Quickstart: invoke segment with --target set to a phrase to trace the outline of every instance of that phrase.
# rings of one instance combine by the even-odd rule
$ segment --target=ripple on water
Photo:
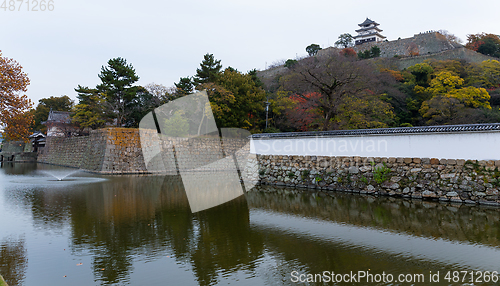
[[[14,179],[9,181],[10,183],[19,184],[31,184],[40,186],[44,186],[48,185],[53,186],[57,185],[58,186],[62,186],[74,184],[81,184],[96,183],[108,180],[104,178],[88,177],[72,177],[61,180],[51,177],[22,177],[18,177]]]

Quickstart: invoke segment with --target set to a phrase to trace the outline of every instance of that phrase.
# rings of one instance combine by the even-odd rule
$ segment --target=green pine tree
[[[205,83],[215,82],[220,73],[222,66],[220,63],[221,61],[214,58],[213,54],[206,53],[203,60],[200,64],[200,68],[197,69],[196,74],[193,79],[195,84],[198,85]]]
[[[194,85],[193,82],[190,77],[181,77],[178,83],[174,83],[175,86],[177,90],[176,91],[176,95],[179,96],[183,96],[192,93]]]
[[[96,87],[100,93],[105,94],[107,106],[109,112],[109,116],[116,119],[116,126],[121,126],[126,122],[126,118],[130,111],[128,108],[136,96],[136,87],[132,85],[139,80],[132,65],[127,63],[125,59],[119,57],[108,60],[108,66],[101,68],[101,72],[98,77],[101,79],[102,83]]]

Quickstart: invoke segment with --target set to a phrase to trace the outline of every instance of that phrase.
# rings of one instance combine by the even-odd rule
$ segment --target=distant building
[[[47,137],[68,137],[73,135],[77,130],[71,122],[70,112],[56,111],[50,110],[49,115],[47,121],[42,122],[42,124],[47,126]]]
[[[39,148],[41,148],[45,147],[46,137],[44,134],[38,131],[37,131],[30,135],[29,138],[32,150],[30,151],[35,152],[37,152]]]
[[[364,43],[371,42],[377,42],[382,41],[387,38],[381,34],[380,33],[380,32],[384,31],[379,28],[378,29],[379,24],[372,20],[368,18],[366,18],[366,20],[362,23],[357,25],[361,27],[361,28],[355,31],[359,34],[354,37],[353,37],[355,41],[355,45],[360,45]]]

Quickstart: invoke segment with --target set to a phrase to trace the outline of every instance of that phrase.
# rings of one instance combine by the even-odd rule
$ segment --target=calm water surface
[[[74,170],[40,164],[4,164],[0,170],[0,272],[10,285],[262,285],[297,285],[291,273],[299,274],[346,273],[364,271],[371,274],[393,274],[395,281],[400,274],[424,274],[424,283],[379,282],[370,285],[492,285],[500,283],[458,282],[444,280],[448,271],[500,271],[500,212],[498,208],[458,205],[339,193],[328,194],[267,187],[260,187],[226,204],[196,214],[191,213],[181,179],[176,176],[98,176],[81,172],[72,174],[60,182],[49,173],[63,176]],[[367,285],[362,281],[355,283],[324,283],[328,285]],[[439,282],[431,283],[428,275],[439,272]],[[298,285],[324,285],[312,282]]]

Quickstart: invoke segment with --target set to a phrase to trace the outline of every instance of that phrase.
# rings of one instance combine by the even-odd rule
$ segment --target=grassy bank
[[[7,284],[1,275],[0,276],[0,286],[9,286]]]

